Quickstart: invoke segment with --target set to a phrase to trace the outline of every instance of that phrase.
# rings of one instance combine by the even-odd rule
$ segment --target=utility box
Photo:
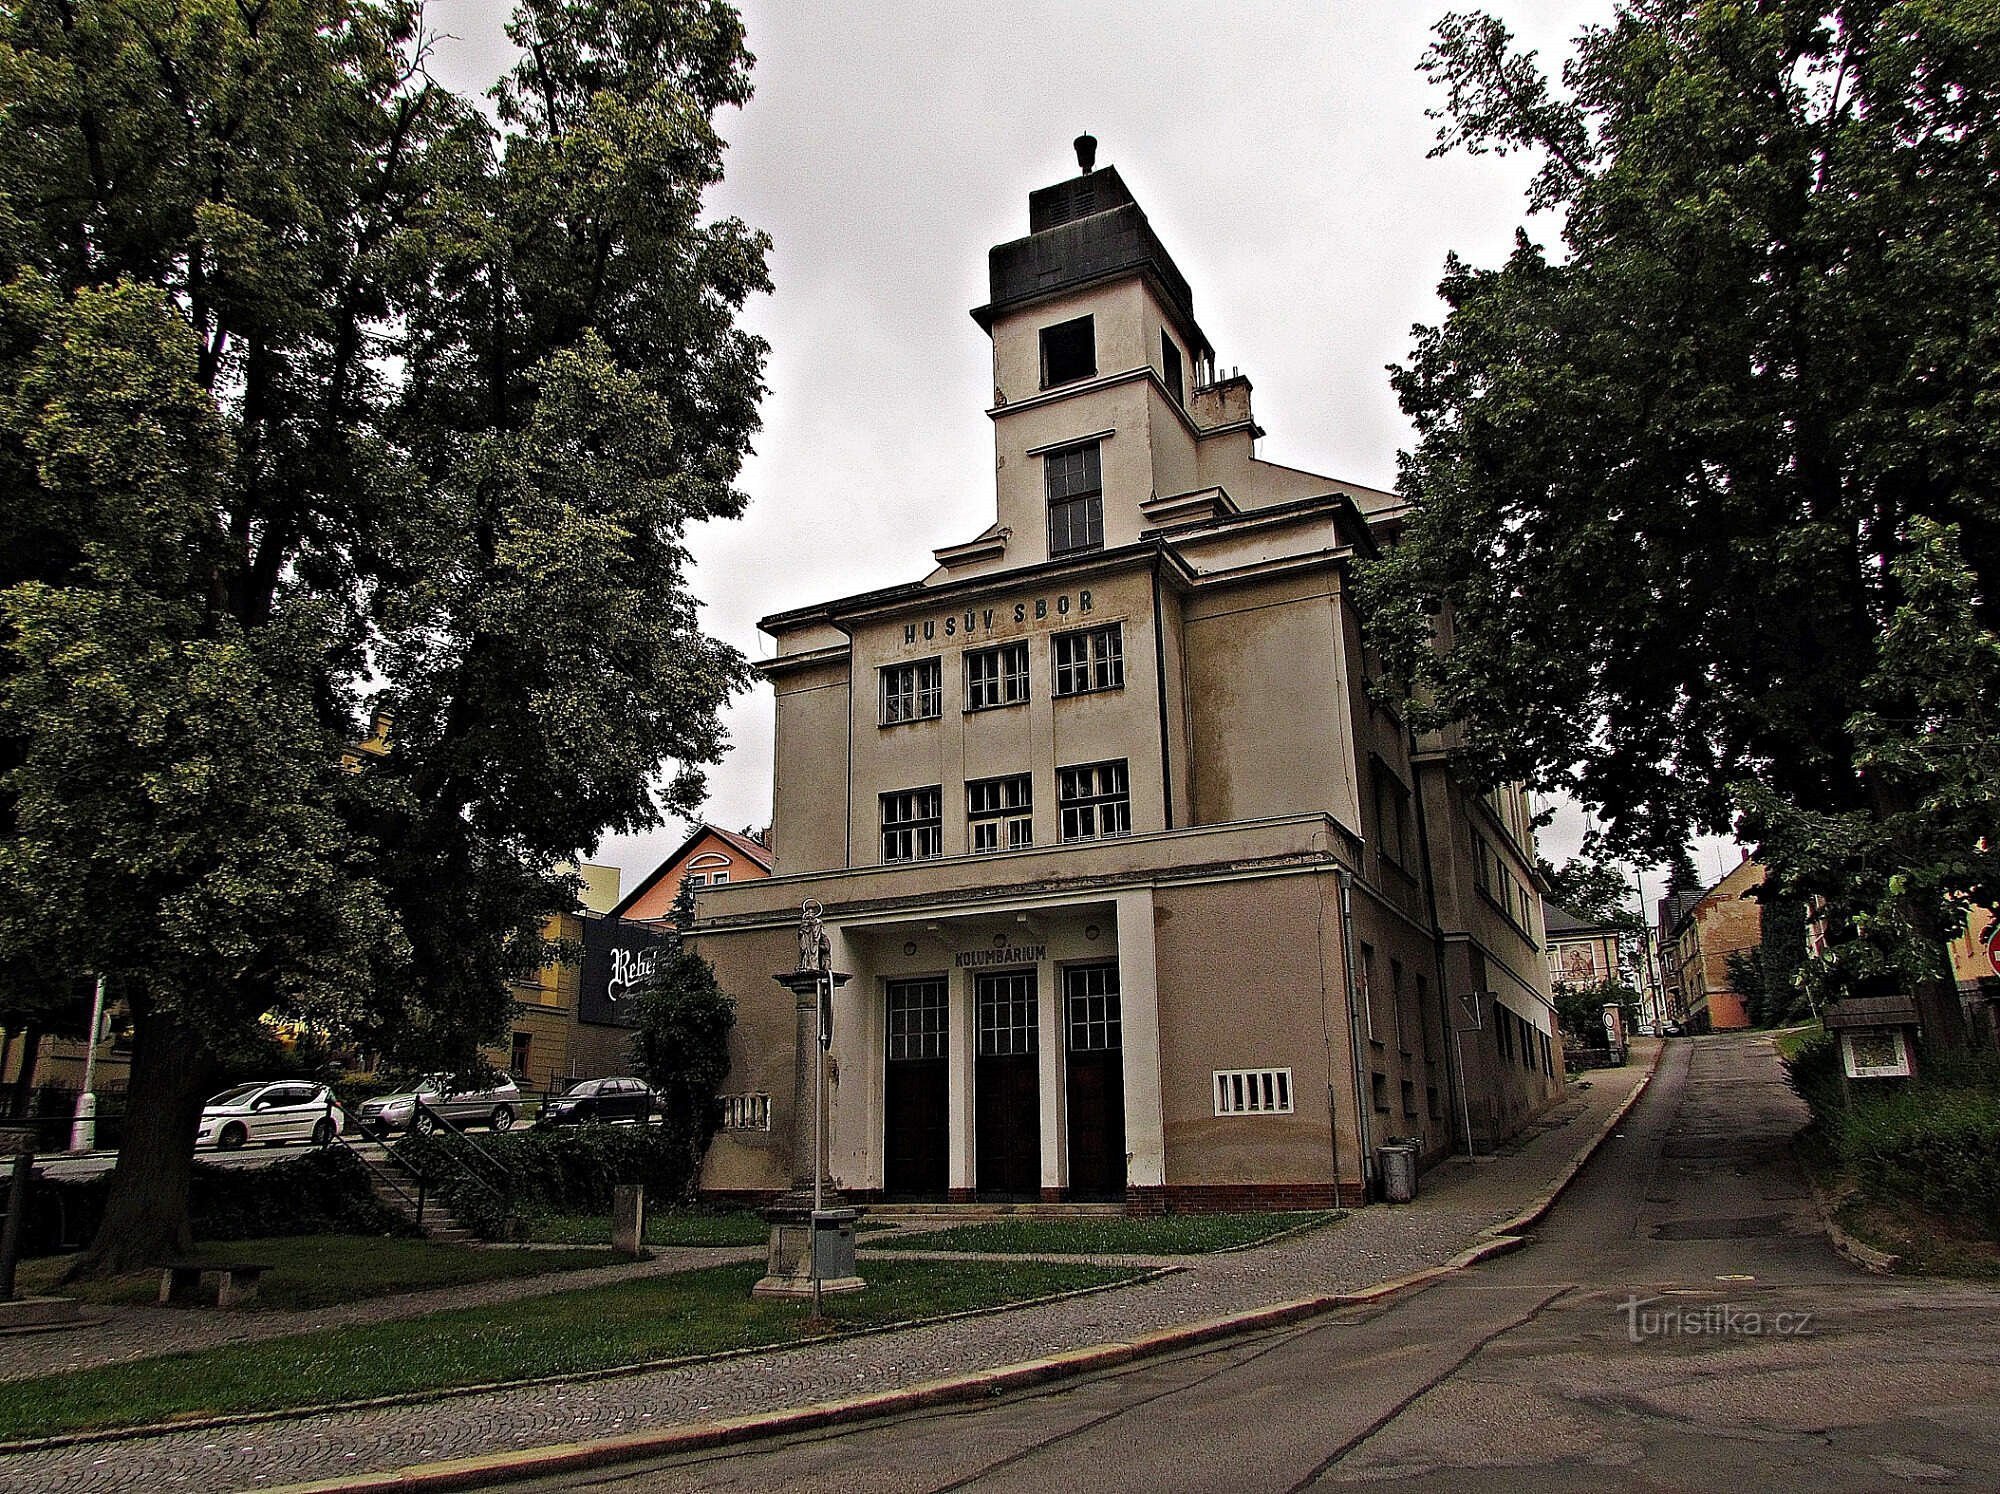
[[[856,1211],[852,1209],[821,1210],[813,1215],[812,1250],[817,1274],[823,1282],[857,1279],[855,1231]]]

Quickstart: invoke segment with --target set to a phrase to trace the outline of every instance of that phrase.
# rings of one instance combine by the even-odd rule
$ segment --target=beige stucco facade
[[[749,1196],[787,1186],[796,1114],[793,999],[771,976],[793,967],[801,902],[821,904],[836,968],[852,977],[835,998],[826,1165],[850,1197],[1123,1197],[1133,1209],[1357,1202],[1373,1181],[1375,1148],[1391,1137],[1418,1137],[1425,1154],[1492,1143],[1562,1092],[1526,806],[1517,793],[1470,794],[1367,688],[1371,660],[1349,593],[1348,567],[1394,527],[1395,497],[1257,459],[1249,380],[1219,376],[1184,283],[1115,172],[1105,169],[1032,194],[1029,238],[993,250],[993,301],[973,314],[994,341],[995,523],[942,549],[923,581],[766,618],[775,709],[774,877],[701,892],[696,939],[738,1004],[730,1114],[758,1120],[718,1135],[703,1178],[710,1191]]]

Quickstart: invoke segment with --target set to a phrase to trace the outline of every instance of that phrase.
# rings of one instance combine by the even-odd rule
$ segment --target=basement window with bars
[[[881,815],[882,859],[884,863],[904,862],[941,857],[941,788],[932,787],[880,795]]]
[[[1121,624],[1113,624],[1077,632],[1058,634],[1052,639],[1052,656],[1054,663],[1054,694],[1059,697],[1102,691],[1122,689],[1124,682]]]
[[[1024,703],[1029,699],[1028,644],[1023,640],[966,652],[965,658],[966,710],[974,711]]]
[[[1125,760],[1058,768],[1058,799],[1062,841],[1118,837],[1130,833],[1129,779]]]
[[[1291,1068],[1283,1068],[1213,1071],[1214,1116],[1268,1114],[1289,1114],[1294,1112],[1294,1094]]]
[[[722,1115],[721,1128],[725,1131],[770,1131],[771,1107],[770,1096],[765,1093],[744,1093],[718,1097]]]
[[[1022,774],[967,782],[967,809],[971,848],[974,853],[1024,848],[1033,845],[1032,818],[1032,780],[1030,775]]]

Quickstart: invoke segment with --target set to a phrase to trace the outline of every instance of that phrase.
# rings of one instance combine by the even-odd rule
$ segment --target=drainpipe
[[[1369,1107],[1365,1097],[1366,1077],[1360,1042],[1359,1014],[1353,964],[1356,949],[1351,908],[1351,874],[1346,867],[1336,866],[1341,908],[1345,997],[1357,1124],[1356,1133],[1361,1153],[1361,1171],[1365,1200],[1374,1179],[1373,1151]]]

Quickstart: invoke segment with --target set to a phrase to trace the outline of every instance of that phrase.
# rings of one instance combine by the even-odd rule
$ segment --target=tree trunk
[[[21,1030],[22,1047],[19,1071],[14,1086],[12,1114],[17,1118],[25,1118],[29,1112],[38,1064],[42,1027],[36,1022],[28,1021]]]
[[[93,1243],[67,1275],[69,1280],[110,1276],[185,1254],[191,1249],[189,1206],[193,1146],[201,1110],[216,1071],[215,1059],[197,1033],[176,1017],[151,1010],[138,1018],[122,1145],[111,1179],[105,1215]]]

